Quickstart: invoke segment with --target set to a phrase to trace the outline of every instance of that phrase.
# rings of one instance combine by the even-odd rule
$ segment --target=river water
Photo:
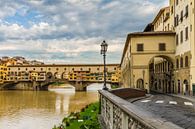
[[[79,110],[91,103],[98,101],[98,93],[90,90],[90,92],[63,92],[57,93],[59,92],[43,91],[0,91],[0,129],[52,129],[52,128],[55,124],[57,125],[60,123],[64,116],[67,116],[70,112],[81,111]],[[97,87],[97,85],[94,86]]]

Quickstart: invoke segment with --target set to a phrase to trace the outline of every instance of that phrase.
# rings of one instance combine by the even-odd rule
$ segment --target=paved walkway
[[[181,98],[191,101],[194,103],[195,103],[195,96],[181,95],[172,94],[168,94],[168,95]]]
[[[188,129],[195,129],[195,102],[191,101],[188,99],[184,99],[180,97],[176,97],[169,95],[157,94],[155,94],[150,97],[133,102],[133,104],[134,104],[154,114],[183,128]]]

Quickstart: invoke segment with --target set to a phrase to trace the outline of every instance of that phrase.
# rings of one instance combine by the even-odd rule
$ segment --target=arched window
[[[188,56],[186,56],[185,59],[185,67],[189,67]]]
[[[180,62],[180,67],[183,68],[183,57],[181,57]]]
[[[179,66],[179,59],[177,59],[176,62],[176,67],[178,70]]]
[[[142,89],[144,89],[144,83],[143,79],[138,79],[137,82],[137,88]]]

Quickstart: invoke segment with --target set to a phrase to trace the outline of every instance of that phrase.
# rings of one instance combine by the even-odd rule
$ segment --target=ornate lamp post
[[[105,39],[101,44],[101,54],[103,55],[104,65],[104,83],[103,90],[108,90],[108,88],[106,86],[106,54],[108,46],[108,45],[105,41]]]

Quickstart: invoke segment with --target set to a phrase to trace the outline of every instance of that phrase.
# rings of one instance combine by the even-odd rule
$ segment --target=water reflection
[[[36,92],[30,91],[0,91],[0,129],[50,129],[52,128],[54,124],[61,122],[62,118],[66,115],[71,112],[78,111],[82,108],[86,106],[88,104],[94,102],[98,100],[98,96],[97,92],[85,92],[65,93],[60,93],[45,91],[40,91]]]
[[[91,85],[87,86],[87,91],[97,91],[103,89],[103,85],[105,84],[102,83],[92,83],[94,84],[89,84]],[[111,89],[111,85],[110,84],[106,84],[107,88]]]

